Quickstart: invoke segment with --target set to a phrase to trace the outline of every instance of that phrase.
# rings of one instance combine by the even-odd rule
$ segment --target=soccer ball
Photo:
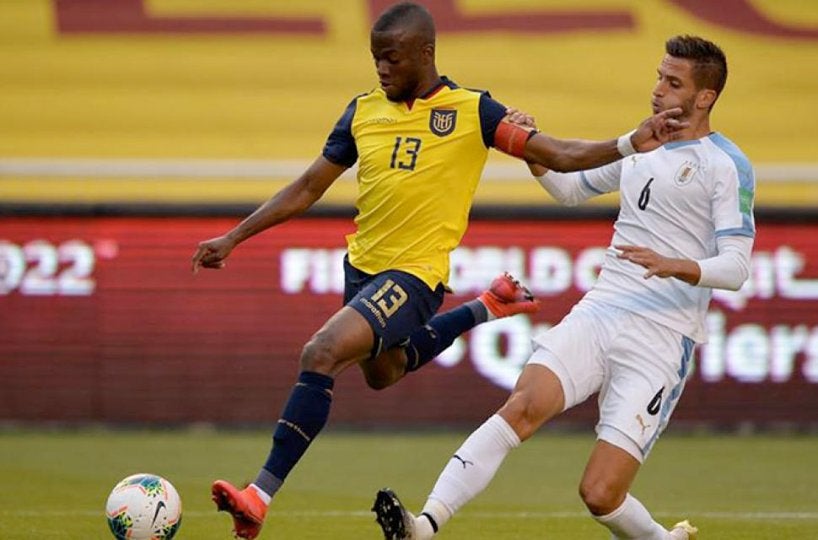
[[[106,512],[109,528],[117,540],[171,540],[178,531],[181,524],[182,506],[178,493],[171,483],[160,476],[149,474],[136,474],[127,477],[115,485],[107,500]]]

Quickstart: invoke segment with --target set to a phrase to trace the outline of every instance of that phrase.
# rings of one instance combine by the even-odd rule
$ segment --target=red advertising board
[[[301,346],[341,304],[343,239],[353,226],[348,219],[312,218],[293,221],[248,241],[234,252],[224,270],[191,273],[190,260],[198,241],[225,232],[237,219],[173,217],[71,218],[9,217],[0,219],[0,420],[182,423],[203,421],[230,424],[273,423],[296,377]],[[542,312],[482,325],[461,338],[436,361],[388,390],[371,391],[355,368],[339,377],[331,421],[335,425],[389,426],[474,425],[501,404],[528,355],[532,334],[557,322],[594,282],[600,259],[612,231],[609,219],[589,220],[475,220],[452,260],[452,294],[443,309],[476,296],[497,273],[507,270],[522,278],[542,301]],[[818,222],[805,223],[759,223],[751,278],[740,292],[715,294],[708,317],[710,342],[697,348],[697,364],[675,416],[676,420],[728,426],[741,423],[815,425],[818,414]],[[595,406],[591,402],[567,414],[563,422],[594,422]]]

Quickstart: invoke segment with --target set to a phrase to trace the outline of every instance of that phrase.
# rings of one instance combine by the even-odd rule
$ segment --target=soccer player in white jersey
[[[647,154],[636,154],[597,169],[563,175],[531,165],[542,186],[559,201],[572,206],[601,193],[620,191],[621,209],[597,283],[558,325],[533,338],[534,350],[507,402],[466,440],[445,467],[420,514],[415,516],[403,507],[393,490],[380,490],[373,508],[387,539],[429,540],[459,509],[486,487],[508,453],[547,421],[599,392],[597,439],[578,489],[593,518],[612,532],[613,539],[686,540],[694,538],[698,530],[685,520],[668,529],[654,520],[649,512],[629,491],[643,461],[666,426],[681,395],[690,369],[694,345],[705,340],[704,320],[713,288],[738,290],[747,278],[755,230],[753,214],[754,173],[748,160],[735,144],[710,128],[709,115],[724,86],[727,73],[726,58],[717,45],[698,37],[679,36],[668,39],[651,100],[654,112],[680,106],[689,125],[676,139]],[[518,112],[518,121],[534,121]]]

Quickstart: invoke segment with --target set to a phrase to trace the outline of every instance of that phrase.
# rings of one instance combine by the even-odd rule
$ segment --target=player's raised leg
[[[391,386],[408,373],[419,369],[428,363],[451,345],[458,336],[485,322],[522,313],[535,313],[539,308],[539,303],[527,288],[506,272],[494,279],[487,290],[478,297],[444,313],[432,317],[426,322],[402,320],[404,307],[390,316],[387,328],[378,331],[382,346],[376,355],[361,362],[360,366],[370,387],[379,390]],[[411,287],[411,282],[402,283],[403,290],[408,292],[406,303],[417,303],[417,313],[422,312],[421,307],[429,301],[432,293],[425,285]],[[401,334],[394,339],[402,328],[408,332]],[[377,329],[377,319],[370,322]],[[371,315],[367,312],[361,312],[366,318]],[[422,296],[427,296],[429,300],[423,300]],[[397,346],[387,347],[394,342]],[[442,304],[442,288],[440,292]]]
[[[404,345],[406,356],[406,372],[415,371],[433,359],[452,344],[457,337],[476,326],[485,322],[522,313],[536,313],[539,309],[539,303],[528,289],[508,273],[504,273],[494,279],[487,290],[482,293],[475,299],[465,303],[445,313],[437,315],[426,325],[413,333]]]

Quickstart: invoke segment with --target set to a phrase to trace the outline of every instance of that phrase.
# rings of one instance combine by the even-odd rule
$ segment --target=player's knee
[[[623,497],[612,484],[602,481],[598,481],[592,482],[583,480],[579,487],[579,494],[590,513],[596,516],[601,516],[609,514],[618,508],[622,501]]]
[[[334,355],[331,341],[327,339],[321,333],[317,333],[304,345],[300,359],[301,369],[305,371],[309,371],[327,374],[332,373],[338,362]]]
[[[536,402],[529,393],[514,391],[500,410],[500,414],[511,426],[522,441],[531,437],[543,423],[546,420]]]

